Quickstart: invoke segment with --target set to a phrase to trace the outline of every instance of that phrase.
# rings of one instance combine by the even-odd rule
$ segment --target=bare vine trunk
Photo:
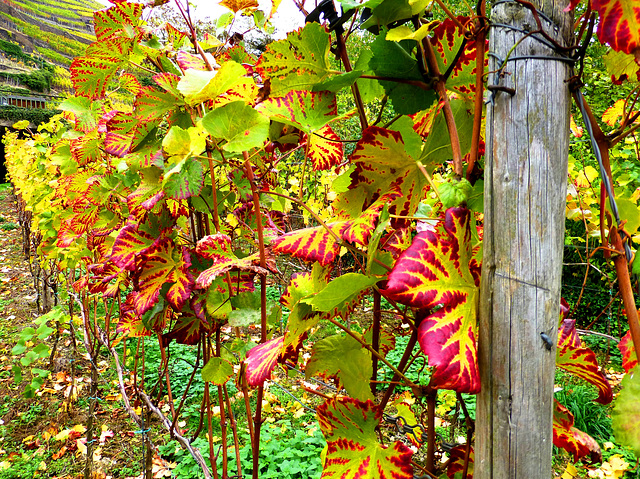
[[[491,17],[490,51],[488,87],[493,99],[487,105],[486,142],[484,251],[480,309],[479,358],[482,389],[478,399],[475,459],[475,477],[479,479],[546,479],[551,477],[553,389],[562,264],[567,173],[570,95],[567,81],[571,74],[570,64],[564,61],[538,57],[562,56],[544,42],[540,33],[525,38],[525,33],[538,30],[536,19],[530,9],[518,2],[496,2]],[[572,16],[563,12],[564,0],[538,1],[532,2],[541,13],[540,18],[543,29],[561,45],[571,44]],[[549,336],[554,346],[548,349],[540,333]],[[496,73],[502,66],[504,75]]]

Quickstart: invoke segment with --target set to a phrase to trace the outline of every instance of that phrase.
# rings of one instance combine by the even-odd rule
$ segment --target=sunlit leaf
[[[240,101],[236,101],[217,108],[206,114],[202,121],[204,128],[214,137],[228,140],[222,146],[227,152],[239,152],[248,150],[252,148],[262,146],[269,134],[269,120],[253,108]]]
[[[558,348],[556,354],[556,365],[561,368],[589,382],[597,387],[599,391],[599,395],[596,401],[603,404],[607,404],[611,402],[613,398],[613,393],[609,383],[605,376],[600,372],[595,354],[588,348],[583,345],[575,327],[575,320],[569,319],[564,319],[558,333]]]
[[[270,79],[272,96],[281,96],[292,90],[311,90],[314,84],[329,77],[330,73],[329,54],[330,45],[329,36],[324,27],[317,23],[307,23],[304,27],[296,31],[289,33],[286,39],[269,43],[255,67],[256,71],[265,79]]]
[[[249,9],[253,9],[258,8],[258,4],[257,0],[222,0],[219,4],[227,8],[235,13],[242,10]]]
[[[98,41],[103,40],[115,35],[125,35],[129,32],[133,32],[134,28],[138,23],[143,10],[143,3],[117,2],[114,6],[107,9],[99,10],[94,13],[94,29],[96,37]]]
[[[317,375],[327,378],[336,377],[340,385],[345,388],[351,397],[363,401],[374,398],[370,386],[370,380],[372,373],[372,367],[371,354],[357,341],[349,335],[333,335],[314,343],[311,357],[307,363],[305,370],[307,378]]]
[[[418,233],[411,245],[400,257],[390,274],[386,288],[382,291],[383,295],[399,303],[423,309],[432,309],[440,304],[442,307],[426,317],[419,325],[418,338],[422,349],[429,358],[429,364],[435,367],[431,382],[435,387],[455,390],[459,392],[477,393],[481,387],[477,363],[476,330],[477,305],[479,295],[476,281],[469,268],[472,255],[469,209],[463,208],[451,208],[446,211],[443,227],[444,231],[429,230]]]
[[[186,102],[190,105],[194,105],[212,99],[224,93],[239,83],[243,82],[243,78],[246,74],[245,68],[241,65],[235,62],[230,61],[223,64],[219,70],[211,71],[204,71],[192,69],[187,70],[179,82],[177,88],[184,96]]]
[[[400,442],[394,442],[386,446],[381,445],[377,438],[376,429],[380,423],[382,413],[373,401],[362,402],[349,398],[340,398],[326,401],[316,409],[319,424],[327,442],[327,449],[322,478],[361,479],[379,479],[383,478],[406,479],[413,479],[413,468],[411,464],[412,451]]]

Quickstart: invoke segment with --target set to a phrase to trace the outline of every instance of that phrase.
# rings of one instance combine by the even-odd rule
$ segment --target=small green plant
[[[20,228],[18,227],[20,226],[13,222],[9,222],[5,223],[5,219],[3,217],[0,221],[1,225],[0,224],[0,229],[4,230],[5,231],[9,231],[14,230]]]
[[[600,441],[608,441],[612,434],[611,419],[607,413],[607,407],[594,401],[597,397],[597,391],[592,387],[581,384],[567,385],[555,394],[555,398],[565,406],[574,415],[574,427],[585,432]]]
[[[63,311],[61,307],[57,307],[45,314],[34,320],[38,328],[26,327],[20,332],[18,341],[11,351],[14,356],[21,356],[19,363],[14,364],[12,368],[15,382],[19,383],[23,381],[23,367],[27,368],[31,367],[30,372],[32,377],[31,381],[26,387],[24,393],[26,397],[33,397],[35,393],[42,385],[51,372],[40,368],[31,366],[50,355],[50,348],[45,341],[55,330],[59,323],[69,317]],[[54,327],[48,326],[51,321]]]

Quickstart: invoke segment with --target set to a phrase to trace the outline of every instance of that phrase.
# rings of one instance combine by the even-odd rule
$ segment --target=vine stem
[[[467,166],[466,175],[467,180],[471,180],[473,170],[478,158],[482,119],[484,86],[483,81],[485,59],[486,35],[486,30],[484,18],[485,12],[485,0],[480,0],[479,5],[479,15],[475,22],[476,36],[475,42],[476,50],[476,76],[474,106],[474,114],[471,144],[469,159]]]
[[[266,256],[262,220],[262,216],[260,210],[260,200],[248,152],[243,150],[245,174],[250,183],[252,192],[256,222],[256,226],[260,259],[260,265],[263,270],[266,270]],[[254,418],[254,429],[253,468],[252,475],[253,479],[258,479],[259,475],[259,457],[261,420],[262,410],[262,403],[264,392],[264,385],[258,387],[256,410]],[[267,318],[266,277],[264,273],[260,273],[261,289],[261,343],[266,342]]]
[[[377,351],[357,334],[352,331],[338,321],[333,318],[329,318],[330,322],[344,331],[357,341],[373,355],[381,361],[394,372],[394,375],[398,375],[398,378],[403,380],[407,386],[413,388],[417,388],[418,386],[410,380],[400,371],[395,367],[388,361]]]
[[[446,89],[446,83],[440,72],[435,54],[431,43],[428,37],[419,44],[422,46],[423,58],[430,72],[437,80],[435,85],[435,89],[440,99],[443,103],[443,112],[451,143],[454,171],[455,175],[460,179],[463,175],[462,157],[458,132],[455,122],[455,120]],[[459,26],[464,32],[464,26]]]

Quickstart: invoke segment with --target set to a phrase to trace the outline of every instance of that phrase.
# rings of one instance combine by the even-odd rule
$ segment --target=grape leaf
[[[600,446],[591,436],[573,427],[574,422],[574,418],[567,408],[554,399],[555,408],[553,414],[553,444],[557,447],[564,449],[573,455],[575,461],[582,457],[589,455],[594,462],[600,462],[601,458]]]
[[[622,354],[622,365],[627,373],[632,369],[638,364],[638,357],[633,344],[630,331],[628,331],[622,338],[618,344],[618,348],[619,348]]]
[[[396,113],[409,115],[425,109],[436,101],[436,95],[433,90],[425,85],[417,86],[425,81],[418,62],[402,45],[392,41],[385,40],[384,35],[379,35],[371,45],[372,55],[368,63],[368,67],[373,75],[393,79],[401,79],[405,82],[389,81],[378,81],[390,98]],[[419,83],[408,83],[407,81]]]
[[[599,391],[599,395],[596,401],[603,404],[607,404],[611,402],[613,398],[613,393],[610,384],[604,375],[600,372],[595,354],[588,348],[583,345],[579,337],[575,327],[575,320],[569,319],[564,319],[558,333],[558,348],[556,352],[556,365],[561,368],[589,382],[597,387]]]
[[[470,479],[473,477],[474,465],[474,452],[472,447],[470,451],[466,478],[463,478],[464,466],[466,454],[466,444],[454,446],[450,451],[450,462],[447,471],[447,477],[450,479]]]
[[[135,273],[134,282],[138,287],[132,294],[132,300],[138,314],[143,314],[150,309],[158,299],[161,290],[165,283],[171,283],[166,295],[167,300],[177,311],[181,310],[189,297],[194,285],[194,280],[189,268],[191,264],[190,256],[186,248],[175,245],[170,239],[165,237],[158,242],[144,254],[139,268]]]
[[[379,278],[367,276],[357,273],[346,273],[331,281],[327,286],[312,297],[303,299],[301,301],[312,306],[315,311],[330,313],[330,317],[341,316],[344,320],[350,312],[357,306],[368,289],[379,281]]]
[[[182,93],[187,104],[194,105],[206,101],[211,100],[237,85],[245,81],[246,70],[243,66],[233,61],[230,61],[223,64],[219,70],[213,71],[204,71],[193,69],[188,69],[178,83],[177,88]]]
[[[94,12],[94,29],[97,41],[105,40],[117,35],[126,35],[134,31],[134,27],[137,26],[144,7],[142,3],[118,2],[112,7]]]
[[[233,375],[234,370],[232,364],[220,357],[212,357],[202,369],[201,374],[203,381],[211,382],[216,385],[224,385]]]
[[[377,127],[370,127],[365,130],[350,159],[357,166],[351,175],[351,181],[348,191],[339,195],[334,206],[340,214],[352,217],[357,217],[379,197],[391,191],[398,191],[402,194],[396,197],[389,205],[389,214],[412,216],[424,196],[428,185],[427,180],[419,169],[415,160],[407,154],[401,133]],[[391,224],[396,227],[402,221],[396,221]]]
[[[196,280],[196,284],[197,288],[204,289],[208,288],[216,277],[229,271],[234,270],[239,271],[262,272],[267,272],[257,265],[259,262],[259,257],[258,253],[241,259],[238,259],[231,249],[231,237],[220,233],[206,236],[201,239],[196,246],[196,252],[205,258],[213,260],[213,265],[201,273]]]
[[[626,374],[621,383],[622,389],[616,401],[612,414],[612,425],[616,440],[620,444],[631,448],[636,456],[640,458],[640,408],[637,407],[640,402],[640,367],[637,366]]]
[[[272,244],[274,252],[288,254],[306,261],[317,261],[323,266],[329,265],[335,260],[339,253],[340,249],[340,239],[342,234],[348,225],[348,222],[339,222],[327,225],[328,229],[322,226],[297,230],[279,237]]]
[[[265,380],[269,378],[277,363],[283,350],[283,343],[284,337],[282,336],[258,345],[251,349],[247,354],[247,363],[246,376],[248,384],[252,386],[262,385]]]
[[[640,9],[638,4],[638,0],[594,0],[591,5],[593,9],[597,11],[599,15],[599,20],[597,23],[597,34],[601,42],[609,44],[613,50],[636,55],[640,52],[640,29],[637,28],[640,23]]]
[[[398,440],[385,447],[379,443],[375,430],[380,425],[381,413],[374,401],[363,402],[350,398],[335,398],[327,401],[318,407],[316,411],[320,427],[327,442],[327,449],[322,478],[337,477],[344,479],[379,479],[383,478],[406,479],[414,478],[411,462],[412,451]]]
[[[135,268],[135,259],[152,247],[156,239],[151,235],[137,229],[136,225],[128,224],[120,230],[112,247],[111,260],[119,267],[133,272]]]
[[[203,167],[200,161],[194,158],[190,158],[181,161],[165,173],[163,181],[163,190],[169,198],[178,199],[185,199],[190,197],[199,195],[204,183],[204,172]]]
[[[330,43],[329,36],[324,27],[317,23],[308,23],[302,28],[288,34],[286,39],[269,43],[255,67],[257,73],[264,79],[270,79],[271,85],[271,94],[276,97],[284,95],[291,90],[311,90],[315,84],[328,78],[332,73],[329,62],[329,55]]]
[[[313,346],[311,357],[307,363],[305,371],[307,379],[315,375],[319,375],[326,378],[336,377],[340,385],[345,388],[351,397],[363,401],[374,398],[370,386],[370,380],[372,373],[372,367],[371,354],[357,341],[349,335],[333,335],[316,342]]]
[[[344,151],[343,144],[340,140],[339,136],[334,132],[330,125],[327,125],[317,131],[312,133],[307,136],[307,145],[308,143],[307,155],[311,162],[315,171],[329,169],[340,164],[344,157]]]
[[[202,121],[204,127],[213,137],[226,139],[228,141],[221,146],[227,151],[234,153],[248,150],[252,148],[261,146],[268,137],[269,129],[269,120],[255,109],[241,101],[236,101],[222,106],[213,110],[206,114]]]
[[[465,38],[464,33],[451,19],[446,19],[434,28],[430,41],[435,51],[440,73],[443,74],[449,70],[454,61],[456,61],[446,82],[446,86],[448,90],[456,91],[463,95],[469,96],[475,92],[476,47],[474,41],[467,41],[463,50],[458,58],[458,53]],[[464,25],[471,20],[467,17],[458,16],[459,22]],[[485,67],[488,60],[485,58]]]
[[[477,278],[470,272],[469,264],[472,258],[470,223],[470,211],[465,208],[451,208],[446,211],[443,231],[429,230],[418,233],[410,246],[399,258],[390,274],[386,287],[381,291],[384,296],[402,304],[423,309],[431,309],[439,305],[443,306],[425,318],[418,327],[418,338],[422,349],[429,358],[429,364],[435,367],[431,381],[434,387],[469,393],[478,393],[480,386],[480,381],[477,362],[476,333],[476,323],[478,296]]]

